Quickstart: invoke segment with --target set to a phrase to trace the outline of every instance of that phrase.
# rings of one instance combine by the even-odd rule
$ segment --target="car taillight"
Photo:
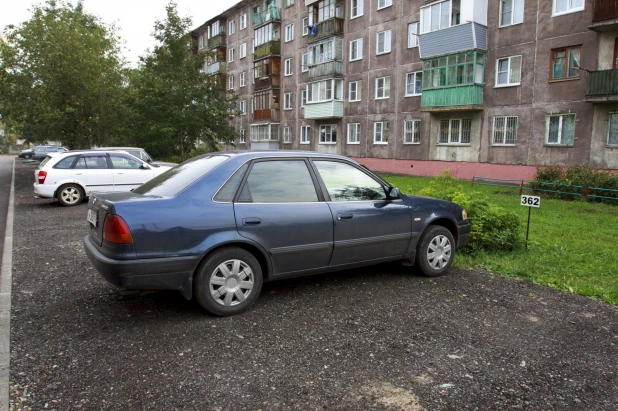
[[[124,220],[119,215],[108,214],[105,219],[103,230],[103,239],[109,242],[119,244],[132,244],[133,242],[132,236],[128,226]]]
[[[38,174],[38,184],[44,184],[47,174],[47,172],[45,171],[39,171]]]

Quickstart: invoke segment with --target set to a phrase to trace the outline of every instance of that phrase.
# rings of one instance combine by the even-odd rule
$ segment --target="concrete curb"
[[[7,214],[4,244],[4,248],[2,256],[2,265],[0,275],[0,411],[7,411],[9,408],[9,387],[10,365],[10,328],[11,306],[12,272],[13,229],[14,211],[15,168],[15,160],[13,162],[10,193]]]

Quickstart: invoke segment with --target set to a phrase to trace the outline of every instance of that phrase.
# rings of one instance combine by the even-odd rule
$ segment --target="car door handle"
[[[261,219],[259,218],[246,218],[242,220],[243,224],[243,225],[247,226],[248,225],[258,225],[261,223]]]
[[[119,173],[121,172],[117,173],[117,174],[122,175],[124,173]]]
[[[337,214],[337,220],[343,220],[352,219],[353,217],[353,215],[351,214]]]

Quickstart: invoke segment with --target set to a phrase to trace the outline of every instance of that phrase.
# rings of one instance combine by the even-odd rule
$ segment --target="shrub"
[[[558,166],[539,167],[531,187],[536,189],[551,190],[555,191],[555,193],[538,192],[551,196],[563,199],[572,199],[585,198],[589,195],[594,195],[614,198],[618,199],[618,192],[610,192],[603,190],[594,190],[597,189],[603,189],[618,190],[618,174],[599,170],[587,165],[573,165],[564,169]],[[597,201],[602,200],[594,197],[588,197],[587,200]],[[616,203],[615,200],[606,199],[606,201]]]
[[[490,204],[486,197],[476,192],[469,194],[464,193],[461,182],[450,176],[450,171],[446,170],[431,181],[428,186],[419,193],[422,195],[451,201],[461,206],[467,211],[469,220],[471,224],[471,231],[469,241],[465,248],[470,251],[485,250],[511,250],[518,247],[521,243],[520,226],[520,220],[516,214],[501,207]]]

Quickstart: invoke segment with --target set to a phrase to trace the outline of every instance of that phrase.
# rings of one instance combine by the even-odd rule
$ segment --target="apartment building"
[[[432,174],[448,167],[464,178],[477,174],[523,178],[532,176],[536,166],[584,163],[607,169],[618,169],[618,0],[243,0],[223,13],[212,18],[191,33],[199,48],[217,51],[205,69],[225,81],[228,89],[238,95],[241,114],[230,119],[242,136],[235,143],[238,148],[307,150],[348,155],[375,169],[405,173]]]

